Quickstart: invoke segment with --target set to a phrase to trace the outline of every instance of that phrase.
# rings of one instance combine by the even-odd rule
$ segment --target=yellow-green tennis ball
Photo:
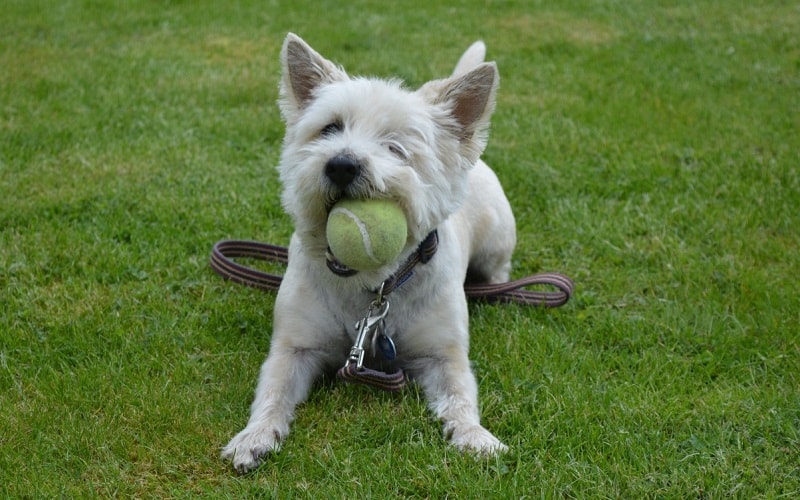
[[[402,251],[407,239],[407,222],[403,212],[397,204],[388,200],[359,200],[345,199],[334,205],[328,217],[326,235],[331,252],[338,261],[352,269],[362,271],[375,270],[394,261]]]

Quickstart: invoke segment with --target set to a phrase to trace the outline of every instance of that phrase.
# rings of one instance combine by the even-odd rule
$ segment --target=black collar
[[[383,283],[383,294],[386,295],[403,283],[411,276],[413,268],[419,263],[427,263],[436,253],[438,246],[438,231],[433,229],[419,245],[414,253],[412,253],[403,265]],[[326,263],[331,272],[341,277],[351,277],[359,272],[340,263],[329,250],[326,255]]]

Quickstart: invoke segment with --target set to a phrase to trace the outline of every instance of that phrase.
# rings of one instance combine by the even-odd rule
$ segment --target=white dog
[[[479,454],[496,454],[508,448],[480,424],[476,384],[468,358],[468,310],[463,285],[466,279],[493,283],[507,281],[516,238],[514,216],[496,176],[479,157],[485,147],[499,79],[495,63],[483,63],[485,46],[477,41],[463,55],[450,78],[432,81],[414,92],[404,89],[398,81],[349,77],[342,69],[325,59],[294,34],[288,35],[283,46],[280,108],[287,127],[279,170],[283,188],[282,202],[295,224],[285,277],[277,296],[270,353],[262,366],[248,424],[221,452],[242,473],[254,468],[287,437],[296,406],[304,401],[314,380],[327,371],[334,371],[345,363],[358,333],[352,326],[374,305],[389,301],[392,308],[381,311],[380,332],[394,344],[385,360],[374,353],[366,359],[382,368],[401,369],[423,389],[433,413],[443,421],[444,434],[458,449]],[[384,198],[398,202],[408,221],[408,241],[398,260],[375,271],[333,273],[325,235],[326,219],[333,204],[343,198],[365,199]],[[375,296],[432,233],[438,234],[438,250],[429,261],[417,264],[388,297]]]

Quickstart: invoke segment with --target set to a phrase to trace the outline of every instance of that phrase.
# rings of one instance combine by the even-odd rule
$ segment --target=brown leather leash
[[[491,303],[515,303],[525,305],[547,307],[558,307],[564,305],[574,293],[574,282],[568,277],[559,273],[540,273],[504,283],[492,284],[465,284],[464,289],[467,297],[476,300],[484,300]],[[258,270],[235,262],[233,258],[247,258],[284,264],[288,264],[288,248],[254,241],[240,240],[221,240],[213,246],[210,258],[210,264],[213,270],[223,277],[240,284],[265,290],[277,291],[284,277]],[[525,287],[542,285],[554,288],[554,291],[525,290]]]
[[[435,254],[438,243],[438,234],[433,230],[398,271],[382,283],[365,316],[356,324],[357,338],[345,364],[337,373],[338,378],[346,382],[365,384],[387,391],[398,392],[406,385],[407,377],[401,368],[389,373],[367,367],[364,363],[365,344],[368,338],[373,338],[373,351],[375,341],[379,340],[384,346],[384,356],[391,361],[396,353],[392,339],[383,333],[383,322],[389,307],[386,297],[410,278],[416,265],[427,263]],[[548,307],[557,307],[567,303],[574,290],[574,284],[570,278],[558,273],[541,273],[505,283],[491,284],[464,284],[466,297],[473,299],[481,299],[494,303],[512,303]],[[287,248],[259,242],[242,240],[223,240],[214,245],[210,258],[210,264],[213,270],[225,278],[241,284],[265,290],[278,290],[284,277],[258,270],[235,262],[233,258],[248,258],[287,264],[289,257]],[[331,271],[346,278],[357,272],[345,267],[329,255],[327,264]],[[545,285],[557,289],[554,291],[535,291],[522,289],[534,285]]]

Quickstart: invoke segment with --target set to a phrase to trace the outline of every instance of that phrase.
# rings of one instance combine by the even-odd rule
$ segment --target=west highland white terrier
[[[468,358],[469,335],[467,302],[463,288],[465,280],[490,283],[507,282],[516,238],[514,216],[497,177],[480,158],[485,147],[499,79],[496,64],[484,62],[485,44],[476,41],[463,55],[449,78],[428,82],[416,91],[408,91],[398,81],[348,76],[343,69],[319,55],[297,35],[287,35],[281,52],[282,76],[279,105],[287,128],[278,172],[283,186],[282,203],[295,225],[285,277],[276,298],[270,353],[262,365],[248,424],[221,452],[242,473],[253,469],[270,453],[277,450],[287,434],[297,405],[305,400],[315,378],[342,367],[359,335],[354,322],[372,331],[379,321],[382,340],[390,342],[390,355],[370,354],[365,362],[386,370],[400,370],[423,389],[432,411],[443,423],[444,435],[460,450],[488,456],[502,452],[508,448],[480,424],[476,381]],[[391,199],[401,207],[408,222],[408,240],[397,260],[376,270],[343,273],[328,250],[326,223],[331,206],[341,199]],[[407,265],[432,238],[439,240],[435,253],[406,272]],[[392,308],[375,313],[371,307],[389,301]],[[391,296],[380,297],[387,282],[392,284]]]

